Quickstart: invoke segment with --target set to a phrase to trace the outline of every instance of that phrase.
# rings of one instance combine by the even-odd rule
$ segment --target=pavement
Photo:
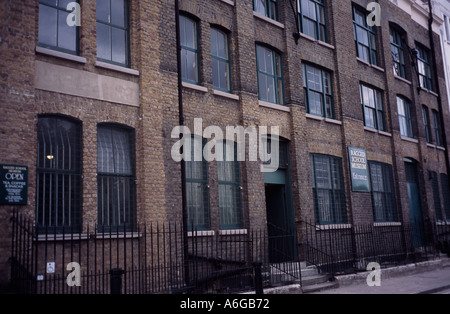
[[[434,260],[389,268],[380,269],[379,285],[369,286],[367,282],[368,275],[370,278],[369,283],[372,279],[376,279],[375,273],[371,271],[350,275],[335,276],[340,286],[337,288],[309,293],[310,294],[450,294],[450,258],[446,257],[441,257]]]

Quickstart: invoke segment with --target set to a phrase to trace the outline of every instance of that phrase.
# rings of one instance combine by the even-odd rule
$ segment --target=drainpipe
[[[190,282],[190,278],[188,260],[189,251],[188,250],[188,228],[187,207],[186,184],[186,166],[185,161],[183,158],[181,161],[181,175],[182,197],[182,209],[183,239],[184,261],[184,265],[185,281],[188,286]],[[175,0],[175,9],[176,31],[177,66],[178,82],[178,94],[179,116],[179,125],[184,127],[185,123],[183,108],[182,78],[181,53],[181,47],[180,28],[179,19],[180,15],[179,8],[179,0]]]
[[[433,73],[436,89],[438,96],[438,102],[439,116],[441,128],[441,133],[443,144],[445,151],[445,161],[446,165],[447,175],[450,175],[450,164],[447,143],[447,138],[445,124],[445,120],[443,110],[441,94],[438,79],[438,71],[436,57],[435,43],[433,39],[433,31],[432,27],[434,20],[432,8],[432,0],[428,0],[429,13],[428,28],[431,52],[432,52]],[[449,186],[449,194],[450,192],[450,184]]]

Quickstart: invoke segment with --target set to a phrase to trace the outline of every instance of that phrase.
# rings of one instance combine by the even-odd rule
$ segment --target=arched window
[[[37,177],[36,200],[36,219],[39,232],[79,232],[81,227],[81,208],[82,182],[81,161],[82,157],[81,132],[82,128],[80,121],[59,116],[40,116],[38,120]]]

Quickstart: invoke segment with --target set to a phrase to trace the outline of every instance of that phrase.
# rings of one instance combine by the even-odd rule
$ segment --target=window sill
[[[335,124],[338,125],[342,125],[342,122],[338,120],[334,119],[326,118],[323,120],[327,123]]]
[[[430,94],[436,96],[434,97],[439,97],[439,95],[435,92],[433,91],[420,86],[421,87],[419,87],[421,91],[424,91]]]
[[[95,235],[95,238],[98,239],[126,239],[137,238],[142,237],[142,233],[138,232],[120,232],[110,231],[112,232],[99,233]]]
[[[392,137],[392,134],[388,132],[382,131],[369,127],[364,126],[364,130],[370,132],[379,134],[384,136],[391,137]]]
[[[35,50],[36,52],[37,53],[49,56],[51,56],[63,59],[80,63],[85,64],[86,64],[87,60],[86,58],[58,51],[38,46],[37,46]]]
[[[239,96],[231,93],[219,91],[220,90],[213,90],[213,93],[214,95],[223,97],[238,101],[240,100]]]
[[[90,238],[89,234],[81,234],[75,233],[77,234],[38,234],[36,240],[39,241],[56,241],[81,240],[86,240]]]
[[[426,143],[427,147],[440,150],[444,151],[446,150],[445,147],[436,145],[436,144],[427,143],[427,145]]]
[[[276,104],[271,103],[260,100],[259,101],[259,106],[273,109],[286,112],[290,112],[290,108],[286,106],[282,105]]]
[[[301,37],[306,39],[312,42],[314,42],[326,47],[334,50],[335,48],[334,46],[330,44],[320,40],[318,40],[313,37],[307,35],[303,33],[300,33],[300,35]]]
[[[231,6],[234,6],[235,5],[234,1],[230,0],[220,0],[220,1],[225,3]]]
[[[384,73],[385,71],[384,69],[376,65],[372,64],[371,64],[368,62],[358,57],[357,56],[356,60],[361,63],[365,64],[365,65],[377,70]]]
[[[213,236],[215,235],[215,231],[213,230],[204,230],[202,231],[188,231],[187,235],[188,237],[199,236]]]
[[[401,138],[402,140],[418,144],[419,142],[417,139],[411,138],[405,136],[401,136]]]
[[[185,82],[182,82],[182,86],[186,88],[195,90],[206,93],[208,92],[208,90],[207,88],[202,86],[189,83]]]
[[[322,230],[331,230],[348,229],[352,227],[352,225],[350,224],[331,224],[327,225],[317,225],[316,228],[317,231]]]
[[[232,229],[230,230],[219,230],[219,235],[245,235],[249,232],[248,231],[247,229]]]
[[[310,119],[320,121],[326,121],[324,122],[338,125],[342,125],[342,122],[338,120],[329,118],[326,118],[318,116],[312,114],[306,113],[305,115],[307,119]]]
[[[282,29],[286,28],[285,27],[284,24],[281,23],[265,16],[258,13],[254,11],[253,12],[253,16],[260,19],[272,24],[273,25],[278,27]]]
[[[412,84],[412,82],[406,79],[399,76],[394,73],[394,78],[404,82],[410,85]]]
[[[403,224],[400,222],[374,222],[373,226],[376,227],[395,226],[400,226]]]
[[[116,65],[100,61],[96,61],[95,64],[96,67],[107,69],[115,71],[133,75],[135,76],[139,76],[139,71],[137,70],[132,69]]]

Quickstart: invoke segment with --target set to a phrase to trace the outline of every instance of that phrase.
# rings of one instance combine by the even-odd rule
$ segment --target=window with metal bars
[[[80,1],[68,0],[39,0],[39,30],[38,41],[39,46],[72,54],[77,55],[79,50],[78,33],[78,27],[70,26],[67,23],[67,18],[72,12],[67,10],[67,7],[70,2],[74,2],[78,3]]]
[[[240,172],[239,163],[237,159],[237,146],[235,142],[227,141],[219,144],[223,146],[224,159],[217,162],[218,172],[219,207],[220,213],[220,229],[224,230],[227,229],[237,229],[242,228],[241,188],[240,179]]]
[[[254,11],[262,15],[277,21],[279,21],[278,6],[278,1],[276,0],[254,0]]]
[[[129,49],[129,32],[128,9],[128,0],[97,0],[96,3],[97,25],[97,58],[98,60],[128,67],[130,66]]]
[[[135,184],[135,172],[134,141],[134,130],[125,126],[112,124],[99,124],[97,131],[98,146],[97,149],[97,157],[98,207],[98,220],[99,230],[122,230],[133,231],[135,227],[136,217]]]
[[[398,219],[393,181],[392,166],[384,163],[369,161],[370,176],[371,184],[371,191],[374,220],[376,222],[396,222]]]
[[[324,0],[297,0],[297,4],[299,16],[300,31],[305,34],[318,40],[326,42],[328,41],[327,34],[326,22],[325,5]]]
[[[200,161],[195,160],[195,151],[194,147],[202,147],[202,152],[205,141],[201,138],[197,136],[192,136],[193,142],[191,146],[191,159],[185,163],[186,175],[186,193],[187,203],[188,229],[192,231],[195,230],[210,230],[210,215],[209,196],[208,173],[208,163],[204,158],[203,153]]]
[[[331,73],[318,67],[308,64],[302,64],[303,86],[305,90],[305,95],[307,106],[307,112],[310,114],[335,119],[333,96]]]
[[[400,77],[407,79],[406,67],[405,52],[405,47],[404,32],[392,26],[390,28],[390,33],[391,51],[393,62],[393,69],[395,74]]]
[[[353,13],[354,33],[356,48],[357,56],[364,61],[374,65],[378,65],[378,61],[376,31],[375,27],[367,25],[367,11],[364,10],[353,5]]]
[[[438,221],[442,221],[443,219],[441,204],[441,201],[439,189],[439,185],[438,176],[436,172],[432,171],[430,172],[431,176],[431,182],[433,195],[433,199],[435,211],[436,219]]]
[[[361,101],[363,106],[363,110],[365,126],[382,131],[385,131],[385,122],[383,106],[382,92],[376,89],[360,83],[360,89]]]
[[[82,202],[82,169],[81,165],[82,153],[82,139],[81,122],[60,116],[40,116],[38,120],[37,153],[36,221],[39,232],[60,233],[79,232],[81,228]]]
[[[342,159],[338,157],[318,154],[311,154],[310,158],[311,162],[313,191],[315,208],[316,223],[321,225],[328,224],[334,224],[347,223],[347,218],[344,183],[342,165]]]

